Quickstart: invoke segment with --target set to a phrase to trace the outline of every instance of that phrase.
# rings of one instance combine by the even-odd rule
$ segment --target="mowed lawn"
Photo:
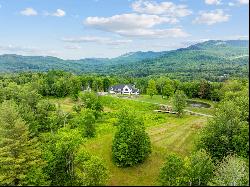
[[[142,103],[137,101],[115,98],[107,96],[101,98],[104,105],[104,110],[102,119],[98,120],[97,125],[97,133],[95,138],[89,139],[82,145],[93,155],[98,156],[104,160],[110,172],[110,179],[108,185],[143,185],[141,186],[157,185],[157,177],[167,155],[171,153],[176,153],[184,157],[190,154],[194,147],[194,142],[197,136],[197,133],[202,126],[206,123],[207,118],[205,117],[186,115],[182,118],[178,118],[172,114],[162,114],[153,112],[156,106],[148,103]],[[152,152],[147,160],[143,163],[133,167],[127,168],[120,168],[114,165],[111,157],[112,141],[117,128],[114,124],[116,121],[116,114],[121,106],[126,106],[137,114],[141,116],[144,122],[152,144]],[[74,103],[72,100],[67,98],[68,99],[63,99],[53,100],[53,102],[60,103],[62,109],[66,111],[72,111],[72,107]]]
[[[206,121],[206,118],[202,117],[187,116],[181,119],[176,119],[168,114],[165,115],[168,115],[168,119],[166,119],[166,123],[154,126],[148,127],[147,131],[150,137],[152,146],[152,152],[149,158],[142,164],[129,168],[119,168],[113,164],[111,156],[112,139],[113,139],[115,132],[115,128],[112,128],[111,125],[107,125],[108,131],[106,131],[106,134],[99,131],[100,135],[93,139],[88,140],[84,145],[91,154],[96,155],[103,159],[107,165],[109,169],[111,176],[110,180],[109,185],[140,185],[144,186],[153,185],[157,185],[157,179],[161,167],[164,162],[166,155],[172,153],[176,153],[180,155],[185,156],[189,155],[193,148],[194,141],[198,131]],[[98,127],[104,129],[103,124]]]

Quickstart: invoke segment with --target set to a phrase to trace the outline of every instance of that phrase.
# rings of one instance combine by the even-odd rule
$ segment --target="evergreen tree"
[[[112,151],[112,157],[116,165],[119,166],[124,167],[136,165],[136,164],[141,163],[148,157],[151,152],[151,147],[150,140],[148,135],[145,131],[145,128],[143,123],[141,119],[136,118],[134,114],[125,109],[123,109],[120,116],[124,116],[122,118],[118,120],[118,131],[117,131],[113,140]]]
[[[0,185],[47,185],[46,177],[43,173],[42,169],[46,163],[41,159],[41,152],[38,146],[38,143],[36,139],[29,139],[29,135],[28,128],[18,113],[17,105],[12,101],[6,101],[1,104],[0,109]]]

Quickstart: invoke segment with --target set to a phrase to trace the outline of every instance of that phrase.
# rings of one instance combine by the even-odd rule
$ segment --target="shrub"
[[[184,177],[185,179],[184,161],[182,158],[175,154],[172,154],[167,156],[166,161],[160,171],[159,179],[160,185],[165,186],[175,186],[184,185],[185,182]]]
[[[116,165],[122,167],[126,167],[135,165],[139,163],[141,163],[148,157],[151,152],[151,147],[150,140],[148,135],[145,131],[145,128],[142,120],[138,118],[136,118],[134,114],[125,109],[123,109],[120,114],[118,120],[118,131],[117,131],[113,140],[112,151],[112,157]]]
[[[225,157],[218,167],[215,173],[215,176],[210,184],[210,185],[225,186],[249,186],[249,169],[245,161],[241,158],[234,156],[228,155],[230,156]]]

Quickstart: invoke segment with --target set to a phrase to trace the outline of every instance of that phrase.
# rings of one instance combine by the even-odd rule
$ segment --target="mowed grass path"
[[[157,177],[167,155],[171,153],[176,153],[182,156],[188,156],[194,148],[194,141],[197,136],[198,131],[206,122],[208,118],[205,117],[186,115],[182,118],[178,118],[174,115],[170,114],[161,114],[153,112],[155,105],[129,100],[107,97],[102,97],[102,101],[104,105],[104,113],[102,119],[97,122],[97,134],[95,138],[89,139],[82,145],[93,155],[98,156],[104,160],[110,172],[110,179],[108,185],[117,186],[139,186],[139,185],[143,186],[158,185],[157,181]],[[112,141],[117,128],[113,125],[116,120],[116,112],[119,110],[121,106],[126,106],[137,113],[137,114],[142,116],[145,124],[147,133],[149,134],[152,146],[152,152],[149,157],[145,162],[134,167],[126,168],[118,168],[112,161],[111,155]],[[52,101],[60,104],[62,109],[69,112],[72,111],[73,101],[69,99],[56,99]]]
[[[185,156],[189,155],[193,148],[194,139],[195,139],[197,131],[203,125],[207,118],[201,117],[187,116],[181,119],[175,119],[175,117],[169,115],[166,123],[154,126],[148,127],[146,130],[150,137],[152,145],[152,152],[150,156],[144,163],[134,167],[128,168],[119,168],[113,164],[111,156],[112,139],[113,139],[116,129],[110,125],[106,128],[111,129],[104,134],[102,130],[98,130],[100,134],[96,138],[88,140],[84,145],[89,152],[94,155],[98,156],[104,160],[108,167],[111,174],[109,185],[140,185],[144,186],[153,185],[157,185],[157,179],[161,167],[164,162],[166,155],[172,153],[176,153]],[[104,129],[103,124],[100,124],[98,128]]]

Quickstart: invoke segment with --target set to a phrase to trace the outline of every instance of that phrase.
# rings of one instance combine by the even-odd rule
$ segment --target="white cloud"
[[[61,10],[62,9],[57,9],[55,13],[53,13],[53,16],[62,17],[66,15],[65,11]]]
[[[84,23],[89,26],[104,30],[111,31],[117,31],[126,29],[143,28],[151,28],[156,25],[158,25],[164,23],[170,23],[172,24],[177,22],[178,21],[174,18],[161,17],[157,15],[148,15],[144,14],[138,15],[140,14],[131,13],[133,14],[127,14],[115,15],[111,17],[87,17]]]
[[[183,29],[177,28],[172,28],[170,29],[141,29],[123,30],[117,31],[117,33],[123,36],[132,37],[150,38],[172,38],[187,37],[190,35],[182,30]]]
[[[159,15],[163,15],[171,17],[176,17],[174,18],[180,17],[184,17],[189,15],[192,14],[192,11],[188,9],[186,5],[177,5],[171,2],[164,2],[158,3],[154,1],[149,1],[139,0],[132,3],[132,8],[135,12],[149,14]]]
[[[129,14],[115,15],[111,17],[88,17],[84,22],[85,25],[98,29],[118,34],[122,36],[137,37],[185,37],[189,35],[183,31],[179,28],[163,29],[156,29],[153,27],[166,23],[173,24],[179,21],[175,18],[170,18],[168,17],[155,15],[139,14],[131,13],[133,14]]]
[[[5,53],[15,53],[15,54],[17,53],[27,55],[57,55],[57,52],[52,50],[47,50],[34,47],[22,46],[13,45],[9,44],[11,45],[0,45],[0,52]]]
[[[62,41],[72,43],[94,43],[103,44],[114,45],[118,45],[127,44],[132,42],[132,40],[121,39],[117,40],[118,39],[113,39],[105,37],[98,37],[88,36],[84,36],[82,37],[67,38],[63,38]]]
[[[237,1],[241,4],[247,4],[245,5],[249,4],[249,0],[239,0]]]
[[[193,23],[202,24],[212,25],[217,23],[226,22],[229,20],[230,15],[225,14],[223,10],[219,9],[216,10],[208,12],[200,12],[198,17],[193,20]]]
[[[66,15],[66,12],[65,11],[61,9],[57,9],[55,12],[51,13],[50,13],[46,11],[44,14],[46,16],[51,16],[62,17]]]
[[[36,16],[38,14],[37,11],[32,8],[26,8],[20,12],[22,15],[27,16]]]
[[[205,0],[205,3],[209,5],[220,5],[221,4],[221,0]]]

